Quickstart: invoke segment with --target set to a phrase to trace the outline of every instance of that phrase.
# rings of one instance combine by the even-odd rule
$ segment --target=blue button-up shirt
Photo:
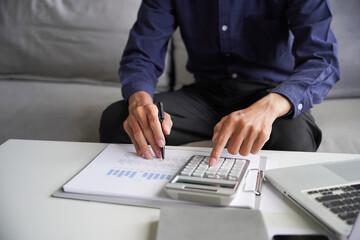
[[[335,37],[330,27],[332,15],[328,0],[143,0],[139,11],[138,18],[130,33],[129,39],[121,61],[119,75],[123,86],[122,90],[124,99],[128,99],[135,91],[146,91],[152,96],[158,79],[164,68],[164,60],[169,40],[175,29],[179,28],[189,56],[187,66],[188,71],[192,72],[197,82],[208,83],[230,79],[263,81],[277,86],[271,91],[281,94],[289,99],[293,106],[293,118],[310,108],[316,103],[320,103],[339,78],[339,68],[337,56],[337,45]]]

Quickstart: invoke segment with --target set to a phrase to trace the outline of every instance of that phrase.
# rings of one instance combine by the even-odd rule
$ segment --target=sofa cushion
[[[312,112],[317,124],[321,128],[323,135],[322,142],[317,152],[349,153],[360,153],[360,98],[353,98],[351,99],[326,99],[322,104],[316,105]]]
[[[186,64],[188,59],[188,56],[184,42],[182,40],[181,35],[179,29],[177,29],[173,35],[172,42],[173,40],[173,47],[174,69],[175,80],[174,85],[174,90],[179,90],[182,86],[190,84],[194,82],[195,82],[194,76],[189,72],[188,72],[186,68]]]
[[[115,87],[87,84],[19,81],[12,80],[6,81],[4,80],[0,82],[0,144],[11,138],[46,140],[98,142],[99,138],[98,130],[102,111],[110,104],[121,99],[121,91],[120,87]]]
[[[127,41],[129,31],[136,19],[137,13],[141,0],[108,0],[104,1],[90,0],[62,1],[44,0],[0,0],[0,78],[10,79],[57,81],[74,81],[91,82],[95,81],[112,82],[119,82],[117,73],[123,50]],[[160,78],[159,87],[167,89],[169,79],[167,72]]]
[[[360,37],[360,29],[359,25],[360,21],[360,13],[359,15],[360,4],[360,0],[348,0],[346,1],[330,0],[333,14],[332,27],[338,41],[338,49],[340,68],[341,71],[340,76],[340,80],[330,92],[328,96],[329,98],[354,97],[360,97],[360,43],[359,45]]]

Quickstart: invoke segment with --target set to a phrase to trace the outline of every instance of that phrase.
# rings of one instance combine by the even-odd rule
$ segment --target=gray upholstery
[[[318,151],[321,152],[335,152],[356,153],[360,153],[360,98],[338,98],[336,99],[327,99],[321,105],[316,105],[312,111],[317,124],[319,125],[323,133],[323,139]]]
[[[128,37],[129,31],[135,21],[141,0],[108,0],[104,1],[90,0],[62,1],[42,0],[0,0],[0,144],[11,138],[98,142],[98,130],[101,113],[109,104],[122,98],[117,71],[120,59]],[[160,77],[157,92],[169,90],[169,71],[167,66],[165,73]]]
[[[36,0],[0,0],[0,79],[11,79],[57,81],[64,81],[92,83],[97,81],[108,82],[119,82],[117,71],[120,59],[128,37],[129,31],[136,19],[137,13],[141,0],[108,0],[104,1],[90,0],[68,1]],[[160,86],[168,90],[169,80],[166,73],[160,79]]]
[[[9,138],[72,141],[97,142],[99,138],[98,131],[101,113],[111,103],[121,99],[121,91],[120,87],[72,83],[65,83],[18,81],[11,80],[9,81],[0,81],[1,90],[0,99],[0,143]]]
[[[122,98],[117,72],[121,55],[127,39],[129,30],[134,23],[139,5],[141,0],[108,0],[104,1],[90,0],[56,1],[48,0],[0,0],[0,144],[11,138],[98,142],[98,130],[101,113],[109,104]],[[339,42],[339,54],[341,69],[341,80],[329,94],[332,99],[328,99],[313,109],[313,113],[319,126],[323,131],[323,142],[318,151],[331,152],[360,153],[360,106],[360,29],[358,25],[360,21],[360,0],[331,0],[333,11],[333,27]],[[173,48],[169,50],[165,72],[159,81],[158,91],[165,91],[169,89],[169,60],[174,59],[175,89],[192,82],[194,77],[185,70],[187,55],[179,33],[175,33],[173,40]],[[192,145],[211,146],[211,142],[192,143]]]
[[[332,26],[338,41],[339,58],[341,73],[341,79],[329,93],[329,98],[350,97],[360,97],[360,29],[359,25],[360,21],[360,0],[348,0],[344,1],[338,0],[330,0],[333,14]]]

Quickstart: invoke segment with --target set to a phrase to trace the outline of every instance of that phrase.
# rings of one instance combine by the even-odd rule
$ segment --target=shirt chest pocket
[[[266,20],[249,17],[245,17],[243,20],[243,24],[241,40],[242,44],[242,53],[240,53],[246,60],[251,62],[262,63],[268,65],[279,60],[283,57],[288,56],[291,52],[289,40],[289,32],[286,21],[283,19]]]

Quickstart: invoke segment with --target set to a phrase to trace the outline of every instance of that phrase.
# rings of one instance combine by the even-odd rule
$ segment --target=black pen
[[[160,123],[162,131],[165,137],[165,135],[162,127],[162,123],[164,118],[164,111],[163,104],[162,102],[158,102],[156,103],[158,110],[158,116]],[[162,158],[163,160],[165,157],[165,146],[161,148],[160,147]]]

